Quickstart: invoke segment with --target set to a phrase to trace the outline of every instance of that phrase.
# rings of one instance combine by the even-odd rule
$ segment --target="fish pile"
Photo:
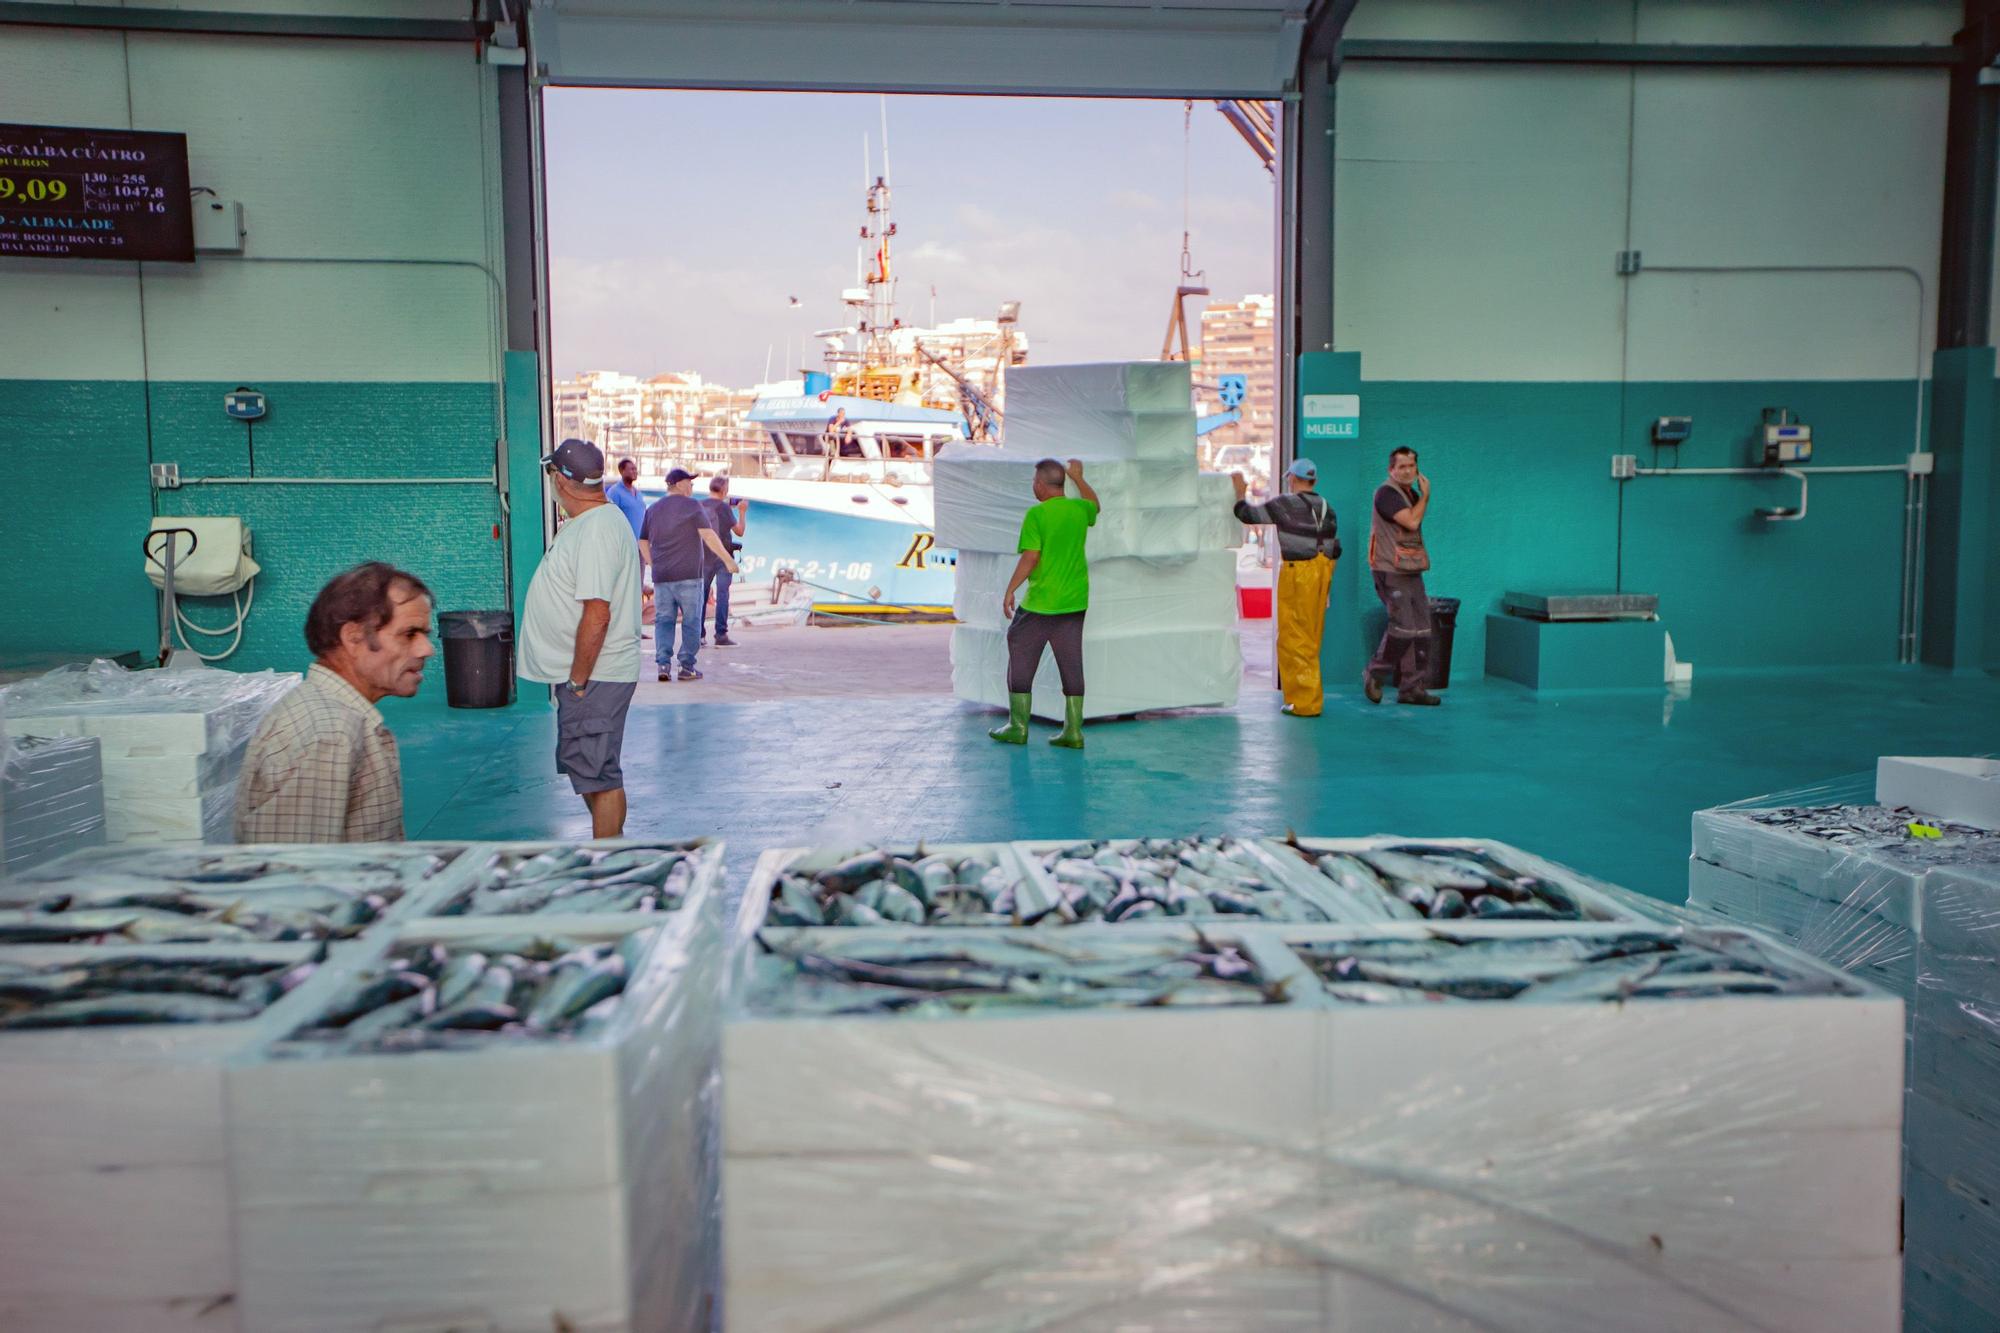
[[[538,914],[638,913],[677,910],[693,886],[697,863],[697,848],[689,844],[662,844],[608,850],[599,848],[559,848],[536,853],[499,852],[470,885],[436,910],[435,916],[502,916]]]
[[[297,962],[241,957],[153,955],[127,952],[110,957],[55,964],[0,963],[0,1031],[122,1025],[223,1023],[250,1020],[309,976],[324,958],[324,945],[314,957]]]
[[[1325,922],[1333,919],[1321,908],[1275,882],[1265,865],[1246,845],[1228,837],[1194,837],[1178,839],[1111,840],[1079,843],[1042,855],[1041,861],[1063,896],[1050,916],[1059,920],[1116,922],[1173,917],[1196,919],[1230,915],[1286,922]]]
[[[2000,833],[1972,825],[1922,816],[1907,808],[1872,805],[1809,806],[1735,810],[1755,823],[1856,850],[1889,852],[1899,860],[1938,864],[2000,864]],[[1915,822],[1936,829],[1938,836],[1915,837],[1909,827]]]
[[[13,910],[0,910],[0,943],[255,943],[349,938],[380,917],[406,891],[403,879],[378,869],[324,878],[281,874],[245,883],[206,883],[198,885],[111,875],[67,883]]]
[[[1483,849],[1412,844],[1353,852],[1319,853],[1295,842],[1286,843],[1301,859],[1318,870],[1339,909],[1342,923],[1469,919],[1492,920],[1578,921],[1593,917],[1569,891],[1545,877],[1525,873],[1508,866]]]
[[[482,941],[480,945],[437,943],[407,947],[358,974],[295,1039],[386,1051],[450,1048],[493,1037],[591,1037],[607,1025],[630,977],[636,973],[655,931],[637,931],[612,944],[525,937]]]
[[[938,926],[1009,926],[1037,919],[1046,908],[1035,897],[1023,900],[1020,874],[1002,863],[999,851],[980,851],[958,856],[924,853],[920,847],[908,857],[884,848],[861,853],[817,873],[782,872],[774,886],[767,921],[775,926],[873,926],[893,923]]]
[[[1293,949],[1321,979],[1330,998],[1348,1003],[1385,1004],[1461,1001],[1583,1002],[1746,995],[1853,994],[1841,980],[1804,971],[1773,957],[1748,935],[1705,932],[1699,939],[1673,930],[1601,936],[1462,938],[1440,935],[1421,939],[1293,943]]]
[[[765,943],[748,1002],[753,1012],[817,1016],[896,1013],[925,1017],[1017,1012],[1051,1008],[1223,1006],[1280,1003],[1288,999],[1283,983],[1271,981],[1256,963],[1233,945],[1198,938],[1197,943],[1149,940],[1131,943],[1098,939],[1082,946],[1043,932],[991,934],[967,932],[939,939],[857,937],[836,947]]]

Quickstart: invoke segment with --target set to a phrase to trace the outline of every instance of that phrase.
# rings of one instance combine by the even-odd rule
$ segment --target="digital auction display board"
[[[185,134],[50,127],[0,123],[0,256],[193,262],[193,221]]]

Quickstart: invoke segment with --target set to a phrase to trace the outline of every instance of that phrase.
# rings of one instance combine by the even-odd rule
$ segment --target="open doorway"
[[[1189,358],[1193,363],[1200,468],[1244,473],[1254,491],[1269,489],[1278,431],[1275,127],[1267,104],[1209,101],[548,88],[543,113],[554,432],[594,440],[613,463],[631,458],[644,504],[659,500],[672,469],[690,471],[698,497],[726,477],[725,537],[740,545],[722,647],[712,632],[721,597],[708,595],[695,682],[641,685],[643,702],[949,693],[955,554],[935,541],[929,471],[935,457],[1003,439],[1008,370],[1026,365]],[[1241,556],[1247,691],[1269,685],[1268,564],[1253,530]]]

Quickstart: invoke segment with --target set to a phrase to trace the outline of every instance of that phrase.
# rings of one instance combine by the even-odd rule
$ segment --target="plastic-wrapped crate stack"
[[[100,742],[106,842],[231,842],[236,785],[247,745],[269,709],[301,679],[296,674],[272,672],[240,673],[211,669],[130,671],[100,660],[87,666],[65,668],[7,686],[0,694],[7,732],[16,737],[94,737]]]
[[[1866,777],[1780,793],[1695,815],[1689,904],[1780,934],[1807,952],[1900,994],[1909,1006],[1905,1162],[1906,1327],[1914,1333],[2000,1327],[2000,1153],[1992,1146],[2000,1140],[2000,761],[1883,758],[1872,791]]]
[[[1752,931],[1720,928],[1495,843],[1377,838],[1351,841],[1117,840],[1072,844],[934,845],[896,855],[771,852],[759,864],[732,937],[733,993],[723,1038],[724,1307],[729,1326],[773,1333],[1007,1328],[1595,1333],[1603,1329],[1889,1333],[1897,1327],[1900,1284],[1897,1181],[1903,1013],[1897,999]]]
[[[100,845],[105,842],[105,806],[99,742],[93,738],[9,737],[0,733],[0,878],[16,874],[75,849]]]
[[[1188,364],[1144,362],[1022,368],[1009,372],[1003,445],[996,449],[966,444],[946,453],[934,464],[937,539],[958,552],[952,659],[955,691],[961,698],[999,706],[1007,701],[1004,590],[1015,564],[1022,517],[1032,503],[1033,464],[1042,458],[1081,459],[1103,506],[1087,541],[1092,596],[1085,630],[1086,716],[1099,717],[1160,708],[1232,704],[1240,687],[1241,651],[1235,626],[1235,555],[1243,533],[1231,511],[1234,495],[1228,476],[1199,472]],[[1036,677],[1033,708],[1038,716],[1060,717],[1064,711],[1053,658],[1045,658]]]
[[[1,938],[70,938],[0,952],[0,1239],[0,1327],[66,1333],[487,1328],[641,1330],[706,1328],[717,1199],[708,1154],[716,1080],[719,844],[391,844],[346,847],[108,848],[72,857],[10,882]],[[133,1010],[83,1027],[70,987],[145,987],[116,1001]],[[180,968],[215,988],[196,996],[161,985]],[[135,893],[150,907],[105,907]]]

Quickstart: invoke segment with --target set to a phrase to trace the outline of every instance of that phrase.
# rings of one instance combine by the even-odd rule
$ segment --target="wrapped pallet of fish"
[[[258,1059],[239,1063],[229,1078],[230,1160],[241,1249],[239,1299],[246,1327],[270,1333],[429,1328],[646,1330],[702,1328],[714,1254],[715,1178],[705,1147],[712,1137],[719,1016],[716,900],[703,892],[672,913],[561,919],[487,916],[421,920],[400,928],[366,964],[344,968],[338,988]]]
[[[0,951],[0,1221],[0,1328],[52,1333],[228,1333],[239,1328],[224,1092],[226,1061],[309,1013],[332,978],[321,944],[82,946],[57,944]]]
[[[1662,920],[1667,915],[1661,905],[1634,893],[1596,881],[1516,847],[1488,840],[1456,838],[1411,839],[1386,836],[1352,839],[1295,837],[1260,842],[1259,848],[1278,875],[1324,904],[1332,921],[1356,924],[1459,920],[1530,925],[1557,922]]]
[[[1939,767],[1937,761],[1885,761],[1877,773],[1765,796],[1696,814],[1689,882],[1689,905],[1772,932],[1817,957],[1903,995],[1909,1006],[1907,1127],[1903,1147],[1906,1326],[1915,1331],[2000,1326],[2000,1161],[1977,1146],[2000,1138],[2000,830],[1916,808],[1883,803],[1884,785],[1909,780],[1908,767]],[[1965,760],[1945,775],[1956,781],[1983,765]],[[1919,782],[1912,797],[1938,807],[1939,797]],[[1981,816],[1977,802],[1962,806],[1947,785],[1950,808]]]
[[[877,1333],[1016,1328],[1252,1329],[1320,1327],[1322,1273],[1310,1257],[1265,1239],[1288,1218],[1309,1213],[1315,1200],[1314,1097],[1318,998],[1294,956],[1226,922],[1153,929],[806,929],[754,945],[723,1032],[724,1315],[727,1328],[769,1333],[865,1328]]]
[[[1897,999],[1752,931],[1607,923],[1532,928],[1457,921],[1385,928],[1290,928],[1283,936],[1317,978],[1326,999],[1316,1098],[1324,1200],[1303,1228],[1280,1224],[1290,1244],[1329,1262],[1328,1328],[1719,1330],[1891,1333],[1898,1327],[1901,1237],[1897,1187],[1902,1015]]]
[[[0,885],[0,944],[64,943],[241,944],[303,940],[348,940],[452,882],[460,844],[291,845],[212,847],[111,846],[74,853]]]

